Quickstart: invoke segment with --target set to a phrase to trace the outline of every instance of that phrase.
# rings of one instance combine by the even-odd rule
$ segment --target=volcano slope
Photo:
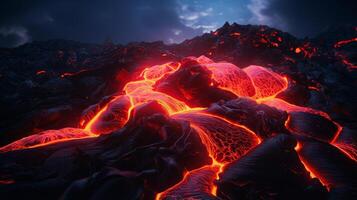
[[[54,44],[53,49],[47,47],[49,60],[43,62],[43,69],[28,68],[22,72],[4,71],[3,83],[17,85],[18,90],[10,91],[4,87],[3,101],[10,105],[3,110],[12,112],[7,117],[3,116],[0,155],[0,195],[6,199],[36,198],[41,199],[256,199],[356,199],[356,143],[354,101],[357,95],[352,92],[356,84],[354,73],[355,42],[356,30],[345,27],[342,32],[327,32],[314,40],[300,40],[280,31],[263,26],[226,25],[216,31],[173,46],[167,46],[161,43],[133,43],[126,46],[70,44],[65,46],[54,41],[30,44],[14,49],[3,49],[1,53],[10,58],[3,63],[11,66],[10,57],[30,54],[28,49],[37,48],[40,53],[45,45]],[[24,80],[21,84],[13,81],[21,75]],[[14,99],[19,101],[19,107],[11,104]],[[21,60],[31,60],[26,56]],[[85,50],[91,52],[82,55]],[[16,91],[22,95],[13,95]]]

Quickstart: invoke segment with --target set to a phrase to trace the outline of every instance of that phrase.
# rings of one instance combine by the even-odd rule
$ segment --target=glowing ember
[[[309,58],[309,59],[316,54],[318,49],[315,47],[310,44],[312,43],[307,42],[302,45],[302,46],[295,48],[294,52],[297,54],[300,54],[304,56],[305,58]]]
[[[230,35],[235,37],[239,37],[241,34],[238,32],[233,32],[235,33],[231,33]]]
[[[69,77],[72,76],[77,75],[86,71],[88,71],[84,69],[82,70],[81,70],[77,72],[72,72],[74,73],[70,72],[65,72],[60,75],[61,78]]]
[[[345,45],[349,44],[353,42],[357,42],[357,38],[351,38],[353,39],[338,41],[334,46],[335,48],[339,48]]]
[[[299,54],[301,51],[301,49],[300,48],[296,48],[295,51],[295,53]]]
[[[47,72],[44,70],[39,70],[41,71],[37,71],[36,74],[37,75],[45,74]]]
[[[348,70],[351,71],[357,69],[357,65],[354,64],[350,62],[347,58],[348,57],[340,53],[336,52],[335,54],[339,59],[340,57],[341,62],[345,65],[346,65]]]

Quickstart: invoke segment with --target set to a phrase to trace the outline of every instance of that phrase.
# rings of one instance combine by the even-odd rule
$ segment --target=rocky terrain
[[[251,65],[259,65],[289,79],[288,88],[275,96],[297,106],[306,107],[324,112],[330,117],[326,123],[316,118],[286,111],[294,117],[290,130],[282,129],[286,116],[276,110],[258,106],[251,102],[220,102],[216,99],[207,103],[208,112],[217,114],[246,125],[265,140],[245,156],[229,163],[217,181],[216,196],[211,196],[211,186],[202,186],[197,193],[179,198],[216,199],[285,199],[292,194],[291,199],[352,199],[356,192],[357,105],[357,92],[357,27],[346,26],[330,29],[314,38],[299,39],[285,32],[265,26],[227,24],[213,32],[187,40],[179,44],[167,45],[161,42],[137,42],[124,45],[116,45],[109,42],[102,44],[85,44],[73,41],[55,40],[29,43],[13,49],[0,48],[0,103],[2,111],[0,115],[0,146],[4,146],[21,138],[45,131],[67,127],[82,128],[81,120],[87,116],[91,106],[103,107],[113,96],[121,95],[125,84],[136,77],[147,67],[170,62],[181,62],[186,57],[203,55],[216,62],[223,61],[233,64],[243,69]],[[30,196],[39,199],[112,199],[116,197],[123,199],[149,199],[160,198],[157,193],[167,191],[163,196],[167,199],[173,199],[199,183],[205,182],[208,177],[214,177],[215,169],[203,166],[210,163],[207,152],[199,150],[203,145],[192,131],[186,131],[188,125],[175,118],[154,116],[144,106],[137,109],[126,127],[102,137],[71,141],[41,147],[9,152],[0,154],[0,195],[10,199],[19,199]],[[317,161],[311,165],[329,166],[318,172],[324,180],[308,176],[301,156]],[[244,110],[252,120],[234,118],[218,107],[234,107],[237,103],[242,106],[236,109]],[[158,122],[174,136],[162,142],[155,133],[163,130],[149,126]],[[277,119],[276,123],[264,121],[263,129],[250,124],[259,123],[260,118],[253,118],[258,111],[267,113],[268,118]],[[332,122],[343,127],[338,138],[332,140],[330,136],[321,137],[321,133],[335,132]],[[185,170],[194,175],[179,188],[167,189],[180,181]],[[313,128],[300,125],[306,121],[322,124]],[[159,105],[150,105],[154,112],[165,115]],[[307,144],[299,154],[295,153],[297,143]],[[308,135],[292,136],[286,132],[303,132],[307,129]],[[172,146],[185,143],[180,151]],[[348,158],[341,151],[347,152]]]

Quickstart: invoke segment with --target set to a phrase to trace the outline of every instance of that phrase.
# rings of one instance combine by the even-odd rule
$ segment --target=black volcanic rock
[[[313,199],[322,199],[326,198],[326,191],[318,181],[310,178],[294,149],[296,142],[291,136],[283,135],[279,135],[264,141],[261,145],[249,152],[242,158],[229,164],[221,175],[218,184],[218,195],[224,199],[300,199],[304,198]]]
[[[286,132],[288,131],[284,128],[284,124],[287,118],[287,113],[280,111],[276,109],[263,104],[259,104],[253,100],[246,98],[239,98],[232,100],[224,102],[224,101],[212,104],[207,110],[208,113],[213,113],[227,118],[238,123],[246,126],[255,132],[259,137],[263,138],[267,138],[272,136],[277,133]]]
[[[287,123],[288,128],[289,126],[289,130],[295,133],[310,137],[312,137],[323,141],[330,142],[333,140],[335,135],[338,130],[338,127],[332,121],[325,118],[319,115],[302,112],[291,112],[289,121]]]

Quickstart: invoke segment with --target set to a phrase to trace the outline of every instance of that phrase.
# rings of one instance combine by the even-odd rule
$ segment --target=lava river
[[[240,97],[257,106],[264,106],[274,108],[287,114],[283,127],[287,131],[298,138],[302,137],[315,139],[319,141],[330,143],[351,160],[356,161],[352,151],[335,142],[342,130],[341,126],[330,118],[328,114],[314,109],[295,105],[278,98],[278,94],[285,91],[289,86],[288,78],[264,67],[252,65],[242,69],[230,63],[222,62],[215,62],[206,57],[200,57],[188,57],[179,62],[172,62],[145,68],[136,79],[129,82],[122,88],[121,94],[110,98],[103,104],[90,107],[79,123],[79,128],[65,128],[58,130],[49,130],[26,137],[0,148],[0,153],[43,146],[70,140],[97,137],[108,134],[125,127],[135,113],[133,111],[139,106],[153,101],[159,104],[168,114],[172,119],[189,122],[191,128],[195,130],[205,147],[211,159],[211,164],[186,172],[181,181],[163,191],[159,191],[155,199],[185,199],[197,195],[204,196],[204,200],[217,197],[217,187],[216,183],[220,178],[220,174],[225,171],[226,166],[244,157],[247,153],[256,149],[269,138],[275,135],[274,131],[270,131],[268,135],[248,124],[235,119],[239,116],[225,114],[225,107],[216,112],[211,112],[213,105],[218,102],[228,102]],[[304,145],[309,143],[309,140],[298,140],[295,149],[302,163],[311,176],[319,179],[322,184],[329,188],[333,187],[336,183],[333,178],[327,177],[318,169],[319,165],[304,153]],[[324,122],[323,126],[327,127],[323,134],[312,130],[314,123],[318,120]],[[312,127],[301,126],[305,123],[311,123]],[[191,190],[186,188],[196,188]]]

